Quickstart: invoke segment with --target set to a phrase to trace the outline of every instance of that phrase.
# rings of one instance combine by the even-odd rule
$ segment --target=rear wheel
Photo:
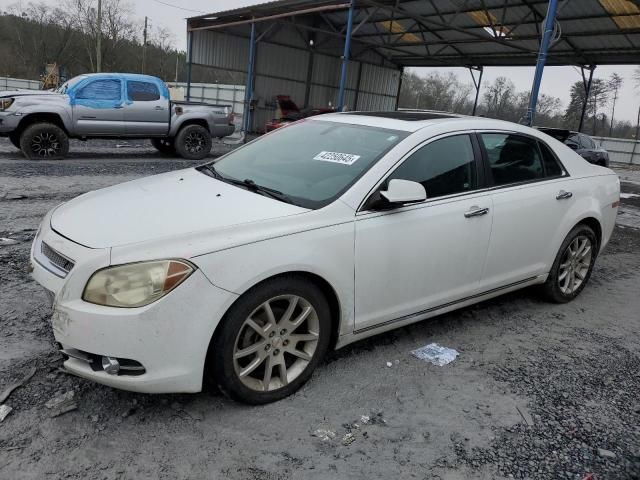
[[[44,159],[62,159],[68,154],[69,148],[69,140],[66,132],[56,125],[49,123],[36,123],[26,128],[22,133],[20,137],[20,148],[25,156],[29,159],[35,160]]]
[[[246,293],[232,306],[212,344],[211,357],[215,382],[223,392],[236,400],[252,404],[261,404],[279,400],[293,393],[303,385],[309,378],[328,348],[331,324],[329,307],[323,293],[312,284],[296,277],[281,277],[260,285]]]
[[[151,140],[152,145],[161,153],[165,155],[175,156],[177,153],[175,148],[173,139],[159,138],[155,138]]]
[[[542,288],[548,299],[557,303],[565,303],[574,299],[583,290],[591,275],[597,254],[597,239],[593,230],[585,224],[579,224],[566,237],[557,255],[547,280]]]
[[[192,124],[182,128],[177,135],[174,142],[177,153],[183,158],[193,160],[199,160],[204,158],[210,153],[212,146],[212,139],[209,130],[200,125]]]

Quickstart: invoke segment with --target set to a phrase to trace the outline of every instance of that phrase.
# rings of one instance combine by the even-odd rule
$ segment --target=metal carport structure
[[[304,106],[320,102],[334,101],[337,107],[363,110],[396,108],[404,67],[464,67],[480,72],[480,78],[474,84],[479,92],[482,68],[489,66],[537,66],[532,85],[528,122],[532,123],[544,65],[573,65],[582,67],[587,102],[591,81],[584,74],[585,69],[592,73],[596,65],[640,64],[640,0],[288,0],[279,0],[237,9],[189,18],[187,23],[189,75],[192,63],[246,73],[246,103],[255,107],[258,123],[266,119],[272,106],[269,99],[277,94],[288,93]],[[243,130],[254,129],[248,107]]]

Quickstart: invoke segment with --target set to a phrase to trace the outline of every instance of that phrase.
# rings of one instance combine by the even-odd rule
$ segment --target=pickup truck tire
[[[18,149],[20,149],[20,138],[19,136],[14,134],[10,134],[8,138],[12,145],[13,145]]]
[[[177,153],[183,158],[193,160],[200,160],[204,158],[210,153],[212,146],[212,140],[210,132],[201,125],[193,124],[184,127],[179,131],[175,139],[174,144]]]
[[[161,153],[165,155],[174,156],[177,154],[175,147],[174,140],[172,139],[159,138],[151,139],[151,142],[154,148],[155,148]]]
[[[32,160],[49,159],[62,159],[68,154],[69,148],[69,140],[67,134],[59,127],[50,123],[36,123],[27,127],[22,133],[20,137],[20,147],[23,153],[27,158]]]

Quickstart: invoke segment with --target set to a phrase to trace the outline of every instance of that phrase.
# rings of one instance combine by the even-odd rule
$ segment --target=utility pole
[[[96,72],[101,72],[102,66],[102,57],[101,50],[102,32],[101,28],[102,24],[102,0],[98,0],[97,15],[97,28],[96,51]]]
[[[147,34],[148,22],[148,18],[149,17],[145,16],[145,20],[143,34],[143,42],[142,63],[142,72],[144,75],[145,71],[146,54],[147,42]]]

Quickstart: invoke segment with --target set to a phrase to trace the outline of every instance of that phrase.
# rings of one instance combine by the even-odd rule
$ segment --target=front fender
[[[341,313],[340,334],[350,333],[353,329],[354,311],[354,253],[353,249],[354,231],[351,222],[275,238],[216,252],[191,259],[205,274],[214,285],[236,294],[241,295],[257,284],[267,279],[284,273],[299,272],[311,273],[322,278],[332,287],[338,298]]]

